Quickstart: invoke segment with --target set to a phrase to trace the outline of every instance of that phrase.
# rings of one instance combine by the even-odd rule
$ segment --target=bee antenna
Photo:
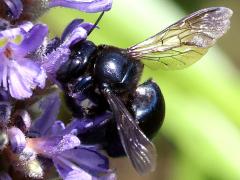
[[[88,37],[91,33],[96,27],[102,18],[105,12],[104,10],[99,16],[97,20],[96,21],[93,26],[88,33]]]

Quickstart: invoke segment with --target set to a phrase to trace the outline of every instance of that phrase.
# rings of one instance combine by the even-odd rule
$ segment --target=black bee
[[[107,150],[114,155],[114,148],[117,151],[123,147],[124,151],[139,174],[144,174],[154,170],[156,163],[156,151],[154,146],[148,138],[152,138],[162,124],[165,111],[164,99],[158,85],[151,80],[139,85],[138,84],[144,65],[165,70],[180,69],[184,68],[192,64],[201,58],[207,51],[230,27],[230,19],[232,12],[230,9],[222,7],[214,7],[200,10],[184,18],[155,35],[138,44],[126,49],[121,49],[116,47],[105,45],[96,46],[95,44],[89,41],[83,41],[78,43],[71,47],[72,53],[68,61],[60,67],[57,73],[57,79],[62,86],[66,94],[66,101],[73,114],[74,117],[83,118],[87,124],[89,119],[89,128],[86,132],[79,135],[83,141],[89,142],[92,141],[105,142]],[[112,112],[113,117],[106,115],[105,111]]]

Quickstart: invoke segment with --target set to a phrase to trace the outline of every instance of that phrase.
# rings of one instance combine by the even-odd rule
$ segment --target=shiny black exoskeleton
[[[65,92],[65,96],[66,102],[74,117],[82,119],[87,123],[89,119],[88,127],[85,132],[78,135],[83,143],[100,143],[104,145],[109,155],[114,156],[124,155],[124,151],[121,144],[117,130],[115,121],[113,121],[112,111],[104,95],[103,90],[110,89],[121,100],[147,137],[152,138],[157,131],[161,126],[163,121],[165,110],[165,106],[163,97],[158,85],[151,80],[149,80],[138,86],[138,84],[143,68],[143,64],[139,61],[126,53],[126,50],[104,45],[98,46],[89,41],[76,43],[71,49],[72,53],[68,61],[60,67],[57,73],[57,78]]]

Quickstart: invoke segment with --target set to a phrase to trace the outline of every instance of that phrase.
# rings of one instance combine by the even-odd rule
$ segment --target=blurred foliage
[[[238,22],[239,18],[236,10],[232,23],[232,28],[220,42],[222,49],[216,46],[210,50],[206,56],[199,62],[192,66],[182,71],[172,71],[166,72],[160,71],[152,71],[146,67],[143,76],[143,80],[152,77],[160,86],[165,98],[167,111],[164,124],[158,135],[154,140],[159,152],[159,161],[157,170],[153,173],[145,177],[140,177],[136,174],[128,161],[124,158],[116,159],[112,161],[112,166],[115,167],[120,179],[187,180],[240,180],[240,112],[239,108],[240,102],[240,82],[238,68],[234,65],[239,64],[238,40],[239,36],[230,35],[235,34],[239,26]],[[148,37],[155,34],[172,23],[184,16],[184,11],[189,13],[198,9],[209,6],[227,6],[236,9],[236,2],[231,0],[225,1],[205,1],[155,0],[114,0],[113,8],[110,12],[106,13],[99,25],[100,29],[91,34],[90,39],[98,44],[109,44],[121,47],[128,47],[143,40]],[[52,10],[41,19],[49,25],[53,36],[60,35],[66,25],[74,18],[83,18],[87,21],[94,22],[98,15],[96,14],[87,14],[72,10],[60,8]]]

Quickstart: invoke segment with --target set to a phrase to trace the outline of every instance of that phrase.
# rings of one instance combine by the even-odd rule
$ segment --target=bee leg
[[[152,139],[162,125],[165,113],[165,104],[163,96],[159,87],[156,83],[150,79],[138,86],[132,97],[132,100],[128,104],[129,110],[134,117],[141,129],[148,138]],[[124,156],[125,154],[124,150],[121,144],[120,140],[114,119],[106,130],[108,130],[107,135],[107,141],[108,143],[106,149],[109,156],[115,157]]]
[[[95,92],[95,87],[93,83],[93,80],[91,76],[86,75],[80,77],[72,84],[69,83],[69,94],[65,94],[65,103],[72,113],[73,117],[79,122],[76,122],[79,132],[78,136],[81,140],[81,142],[86,144],[90,144],[105,143],[105,131],[106,125],[113,115],[108,111],[108,106],[107,102],[104,97],[99,94],[100,93]]]

